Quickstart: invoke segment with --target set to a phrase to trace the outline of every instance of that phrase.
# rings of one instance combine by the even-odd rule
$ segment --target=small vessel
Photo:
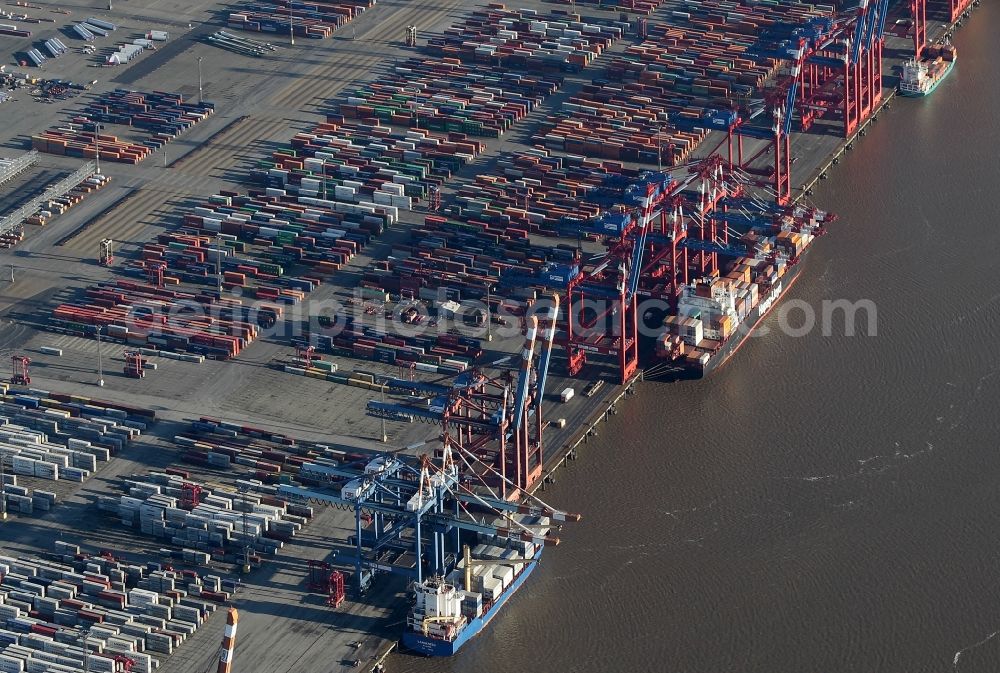
[[[458,568],[444,577],[432,577],[414,585],[415,602],[408,616],[407,625],[402,638],[403,646],[416,653],[428,656],[452,656],[466,643],[485,629],[507,601],[524,583],[532,572],[544,548],[527,543],[527,547],[515,550],[479,545],[475,554],[506,557],[495,561],[470,559],[467,546],[465,557]]]
[[[954,46],[949,43],[939,45],[932,45],[925,48],[922,59],[912,58],[904,64],[899,86],[899,91],[901,95],[914,97],[925,96],[933,92],[943,79],[950,73],[954,66],[957,54]]]

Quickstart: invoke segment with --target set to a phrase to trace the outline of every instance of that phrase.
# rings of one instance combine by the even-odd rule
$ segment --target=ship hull
[[[406,631],[401,640],[403,647],[415,653],[430,657],[442,657],[453,656],[468,642],[485,629],[509,599],[523,584],[532,573],[542,552],[540,547],[534,557],[536,563],[527,564],[522,572],[500,596],[494,604],[481,616],[471,621],[452,642],[428,637],[412,631]]]
[[[924,97],[930,95],[950,73],[954,67],[955,61],[949,61],[940,75],[934,79],[926,91],[912,91],[900,87],[899,91],[900,95],[907,97]]]
[[[797,279],[802,266],[801,262],[790,267],[778,282],[778,290],[769,302],[760,301],[737,329],[710,358],[703,366],[696,363],[686,364],[678,374],[678,378],[685,379],[700,379],[708,376],[723,366],[738,350],[754,331],[760,322],[781,300]]]

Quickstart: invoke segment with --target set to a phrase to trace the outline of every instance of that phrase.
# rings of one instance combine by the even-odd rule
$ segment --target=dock
[[[363,455],[399,450],[412,461],[438,443],[443,423],[431,410],[434,395],[405,394],[401,382],[446,388],[481,369],[516,395],[524,351],[535,376],[544,353],[552,355],[544,391],[502,403],[528,427],[541,415],[538,463],[497,488],[527,495],[544,489],[569,462],[586,456],[586,444],[644,380],[636,338],[546,339],[546,313],[535,314],[536,333],[521,315],[556,296],[571,298],[578,276],[612,297],[610,315],[627,312],[636,295],[666,297],[677,290],[680,268],[638,280],[625,297],[631,276],[606,274],[599,252],[631,271],[636,259],[593,221],[626,207],[629,186],[641,185],[664,210],[667,196],[693,199],[685,172],[719,152],[737,112],[711,104],[721,97],[747,106],[782,74],[777,61],[746,57],[715,36],[713,63],[696,65],[670,30],[679,25],[699,39],[722,28],[715,8],[693,11],[680,0],[622,2],[614,11],[586,1],[568,5],[531,0],[488,8],[485,3],[328,3],[293,18],[293,43],[278,12],[225,5],[225,36],[213,17],[223,6],[189,7],[174,0],[133,0],[128,7],[99,12],[90,38],[71,39],[68,51],[16,69],[34,81],[0,104],[6,124],[0,139],[0,219],[18,234],[0,239],[0,369],[30,365],[30,383],[12,383],[0,412],[32,418],[52,399],[109,410],[120,420],[150,419],[130,438],[108,454],[71,455],[56,481],[43,455],[19,461],[17,507],[0,527],[3,553],[44,560],[57,540],[95,557],[106,550],[134,565],[157,563],[241,580],[225,601],[241,610],[236,666],[271,671],[373,671],[390,662],[407,615],[405,577],[381,573],[363,597],[350,590],[336,609],[310,583],[317,562],[351,574],[355,512],[317,505],[309,521],[245,575],[232,549],[201,566],[171,557],[172,543],[98,513],[98,503],[121,497],[131,476],[173,470],[207,489],[236,489],[236,481],[273,475],[275,447],[258,448],[251,437]],[[787,188],[787,207],[803,203],[895,100],[893,68],[911,44],[905,35],[885,36],[879,103],[844,137],[834,113],[790,135],[792,178],[785,187],[771,176],[770,138],[746,137],[746,187],[759,198]],[[219,610],[160,662],[161,673],[211,670],[217,660],[225,610]],[[0,35],[0,42],[17,54],[98,11],[70,0],[71,17],[31,5],[19,11],[53,20]],[[249,428],[229,458],[196,461],[217,434],[192,429],[207,418]],[[147,338],[142,318],[125,326],[109,315],[140,314],[150,303],[173,310],[175,331]],[[723,276],[710,240],[690,252],[704,272]],[[750,36],[756,20],[772,26],[773,3],[745,14],[734,30]],[[642,225],[635,213],[605,221],[629,244]],[[49,204],[90,178],[101,183],[66,209]],[[465,305],[488,305],[489,330],[458,317]],[[788,18],[823,26],[824,10],[795,10]],[[629,105],[637,90],[616,89],[627,78],[644,89],[645,111]],[[299,484],[301,460],[281,464],[289,484]],[[928,32],[932,42],[958,29],[951,19]],[[328,307],[350,326],[329,335]],[[145,362],[145,377],[125,375],[127,359]],[[98,431],[81,422],[73,448]],[[212,322],[182,312],[193,305],[212,313]],[[497,487],[487,457],[477,475]],[[128,53],[127,62],[107,66],[109,55]],[[50,215],[33,223],[23,222],[42,208]],[[255,301],[253,315],[233,303]],[[677,53],[658,61],[665,44]],[[410,334],[420,323],[432,336]]]

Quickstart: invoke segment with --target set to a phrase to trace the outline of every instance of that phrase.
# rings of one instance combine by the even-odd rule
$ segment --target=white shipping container
[[[342,185],[338,185],[334,187],[334,197],[338,200],[343,200],[354,201],[356,194],[356,188]]]
[[[482,592],[485,600],[495,601],[499,597],[503,590],[501,580],[491,576],[489,577],[484,577],[482,583]]]
[[[574,397],[575,393],[574,389],[572,387],[568,387],[560,392],[560,399],[563,403],[567,402]]]
[[[23,673],[24,669],[24,664],[22,660],[12,657],[4,655],[0,655],[0,672],[5,673]]]
[[[507,565],[502,565],[495,568],[493,572],[493,577],[501,581],[503,589],[506,589],[510,585],[513,580],[513,576],[514,572],[512,567]]]

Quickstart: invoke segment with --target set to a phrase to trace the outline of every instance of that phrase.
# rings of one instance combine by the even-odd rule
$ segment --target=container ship
[[[459,561],[458,566],[444,577],[434,576],[414,585],[415,601],[409,613],[402,641],[404,647],[415,653],[427,656],[453,656],[464,645],[485,629],[506,603],[527,580],[541,556],[543,546],[516,540],[514,548],[499,547],[495,538],[470,550],[468,546],[464,547],[465,557]],[[525,517],[524,525],[530,525],[533,531],[548,525],[547,517]]]
[[[811,219],[795,230],[783,229],[774,235],[766,236],[752,230],[741,237],[741,244],[755,253],[751,256],[735,258],[725,275],[703,278],[682,287],[677,302],[676,314],[664,318],[665,330],[656,343],[656,355],[674,366],[670,370],[680,378],[703,378],[722,366],[738,349],[796,280],[800,270],[800,261],[816,237],[825,233],[825,225],[833,219],[832,215],[817,210]]]
[[[914,58],[909,60],[904,64],[899,86],[899,91],[901,95],[913,97],[929,96],[953,69],[957,55],[955,47],[949,43],[941,45],[932,45],[925,48],[923,57],[919,60]]]

